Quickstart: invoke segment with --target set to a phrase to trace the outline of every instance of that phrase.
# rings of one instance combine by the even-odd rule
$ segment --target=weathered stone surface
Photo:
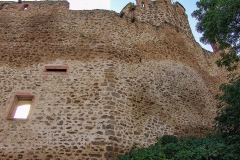
[[[143,148],[155,143],[157,139],[165,134],[172,134],[180,136],[186,136],[190,135],[203,136],[211,130],[213,117],[215,116],[215,103],[214,96],[218,91],[218,85],[225,81],[226,74],[215,65],[215,60],[219,57],[218,53],[211,53],[203,49],[194,40],[183,8],[176,3],[171,5],[170,0],[145,1],[145,7],[140,6],[143,0],[139,0],[139,4],[133,12],[128,11],[127,6],[123,9],[124,14],[122,18],[115,12],[102,10],[84,11],[72,11],[68,9],[69,5],[66,1],[54,1],[42,2],[38,1],[17,3],[13,2],[0,2],[0,103],[0,159],[101,159],[111,159],[130,150],[134,143]],[[6,119],[15,95],[17,92],[33,94],[35,98],[27,120],[22,121]],[[68,66],[67,72],[47,72],[45,66]],[[28,4],[28,10],[23,10],[24,4]],[[133,24],[131,21],[133,14],[136,19]]]

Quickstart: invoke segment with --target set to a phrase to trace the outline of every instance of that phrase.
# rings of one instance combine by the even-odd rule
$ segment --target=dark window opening
[[[68,71],[68,66],[66,65],[60,66],[62,65],[57,66],[59,65],[55,66],[56,65],[52,66],[51,65],[49,66],[45,66],[45,71],[48,72],[56,72],[67,73]]]
[[[27,10],[29,6],[28,4],[25,4],[23,8],[23,10]]]
[[[145,3],[143,1],[142,3],[142,7],[145,7]]]
[[[133,18],[132,16],[131,21],[133,24],[136,19],[135,17],[134,17]]]
[[[125,15],[124,14],[122,11],[120,14],[120,18],[121,18]]]
[[[67,72],[67,69],[46,69],[47,72]]]

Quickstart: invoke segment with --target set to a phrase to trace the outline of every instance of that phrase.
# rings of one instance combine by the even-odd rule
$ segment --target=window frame
[[[8,120],[28,120],[30,114],[34,103],[35,96],[33,94],[25,93],[16,93],[13,98],[11,105],[6,118]],[[16,111],[18,107],[17,105],[19,101],[20,100],[31,100],[31,104],[29,112],[27,117],[25,118],[14,118]]]
[[[47,65],[46,64],[45,69],[44,71],[48,73],[60,73],[65,74],[63,73],[67,74],[69,69],[70,68],[66,65]],[[65,70],[67,71],[62,71]]]
[[[43,63],[41,70],[42,70],[42,74],[41,72],[43,79],[50,78],[53,76],[61,76],[58,78],[68,78],[69,76],[69,66],[65,64],[61,65],[62,64],[46,64],[44,65]],[[66,71],[63,71],[64,70]]]

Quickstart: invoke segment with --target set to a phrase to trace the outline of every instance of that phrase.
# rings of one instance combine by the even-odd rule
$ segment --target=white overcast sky
[[[86,9],[84,10],[97,9],[95,8],[100,9],[106,9],[110,10],[110,0],[68,0],[70,4],[70,9],[78,10],[82,10]]]
[[[119,13],[124,6],[130,2],[134,2],[135,4],[135,0],[68,0],[68,1],[70,4],[70,9],[73,10],[83,10],[100,9],[113,10]],[[186,11],[193,34],[196,40],[196,41],[200,43],[201,46],[206,49],[212,51],[212,47],[211,49],[210,45],[205,45],[199,42],[199,40],[199,39],[201,36],[201,34],[197,33],[195,29],[195,26],[197,22],[194,18],[191,17],[191,13],[198,8],[196,8],[196,2],[199,0],[170,0],[173,2],[179,1],[177,2],[179,2],[185,7]],[[0,0],[1,1],[12,1],[16,2],[19,0]],[[44,1],[42,0],[21,0],[24,1]],[[58,0],[51,0],[53,1],[57,1]]]

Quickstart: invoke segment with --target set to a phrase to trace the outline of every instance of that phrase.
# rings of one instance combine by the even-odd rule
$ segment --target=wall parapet
[[[56,1],[50,0],[52,1],[24,1],[20,3],[16,2],[14,2],[4,1],[0,2],[0,12],[17,12],[27,10],[25,9],[32,10],[48,11],[51,10],[69,10],[69,2],[66,0],[62,0]],[[26,7],[27,5],[27,9]]]
[[[188,18],[185,12],[185,8],[178,2],[176,2],[172,4],[170,0],[158,0],[154,1],[150,0],[138,0],[136,1],[136,5],[133,9],[132,4],[133,3],[128,3],[122,10],[120,13],[121,16],[125,16],[138,21],[142,22],[146,22],[151,24],[155,26],[160,26],[164,23],[168,23],[173,25],[179,28],[187,35],[191,38],[193,38],[193,35],[189,25]]]

